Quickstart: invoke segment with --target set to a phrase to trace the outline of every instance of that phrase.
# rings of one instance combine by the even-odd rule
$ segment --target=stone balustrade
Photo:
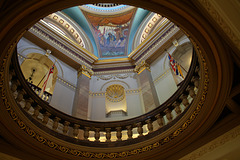
[[[22,111],[33,117],[32,122],[46,127],[41,127],[41,129],[47,129],[48,133],[52,133],[54,135],[60,135],[64,136],[66,140],[74,139],[79,141],[86,142],[99,145],[111,143],[121,143],[124,145],[123,141],[129,141],[153,134],[154,132],[163,128],[168,125],[172,125],[177,122],[175,118],[183,116],[191,104],[197,94],[200,78],[200,74],[201,70],[197,61],[197,56],[194,52],[192,63],[188,74],[176,93],[164,103],[155,109],[141,116],[130,119],[111,122],[97,122],[80,119],[70,116],[59,111],[50,106],[40,98],[38,96],[31,88],[22,75],[18,64],[17,57],[13,55],[12,62],[9,71],[9,86],[17,103],[22,107]]]

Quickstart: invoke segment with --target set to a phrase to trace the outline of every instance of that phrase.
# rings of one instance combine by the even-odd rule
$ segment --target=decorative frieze
[[[125,79],[129,77],[131,75],[128,73],[124,73],[126,74],[117,74],[105,75],[95,76],[99,79],[104,80],[117,79],[115,78],[121,79]]]
[[[133,94],[136,93],[134,94],[139,93],[141,92],[141,89],[133,89],[129,90],[125,90],[125,94]],[[93,92],[89,91],[89,96],[105,96],[106,92]]]

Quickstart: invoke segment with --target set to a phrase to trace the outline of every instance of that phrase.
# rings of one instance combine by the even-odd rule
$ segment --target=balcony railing
[[[172,96],[164,103],[155,109],[147,113],[137,117],[125,120],[108,122],[98,122],[80,119],[73,117],[53,108],[46,102],[41,99],[31,88],[24,78],[18,63],[17,57],[17,53],[15,53],[12,58],[12,62],[9,69],[10,81],[9,85],[15,99],[23,113],[37,126],[46,132],[64,140],[74,143],[84,145],[89,145],[97,147],[107,147],[111,142],[111,147],[127,145],[140,142],[157,135],[168,129],[181,119],[191,105],[197,93],[200,79],[200,69],[196,53],[193,53],[192,62],[187,76],[173,96]],[[146,128],[147,132],[145,134],[143,129]],[[133,136],[136,131],[137,136]],[[126,137],[122,136],[126,133]]]
[[[40,98],[45,101],[49,103],[50,103],[52,96],[53,95],[49,93],[45,91],[44,91],[42,96]],[[32,89],[37,95],[40,95],[41,91],[41,88],[37,86],[36,86],[33,84],[28,82],[29,85]]]

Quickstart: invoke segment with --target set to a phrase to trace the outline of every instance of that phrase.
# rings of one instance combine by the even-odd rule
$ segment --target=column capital
[[[91,77],[93,74],[94,73],[92,69],[88,68],[84,65],[81,65],[79,69],[78,70],[78,77],[83,74],[84,75],[88,77],[88,78],[92,78]]]
[[[142,62],[137,65],[136,66],[134,70],[136,72],[139,74],[146,69],[151,72],[150,67],[151,66],[147,63],[146,62],[144,59]]]

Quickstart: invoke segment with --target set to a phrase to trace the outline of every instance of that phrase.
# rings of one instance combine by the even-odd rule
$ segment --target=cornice
[[[159,38],[159,34],[161,33],[162,29],[167,28],[165,27],[170,25],[170,22],[173,26],[173,22],[172,24],[169,20],[165,20],[167,21],[163,21],[165,22],[163,23],[162,24],[159,28],[161,29],[157,29],[146,38],[144,42],[143,42],[128,55],[128,57],[132,58],[133,59],[137,59],[133,57],[136,57],[137,53],[141,51],[139,50],[143,50],[146,46],[152,45],[150,44],[153,43],[153,40]]]
[[[141,62],[143,60],[147,60],[150,56],[154,54],[157,49],[161,48],[161,46],[165,43],[177,33],[180,29],[171,22],[167,21],[166,22],[165,27],[160,28],[162,29],[157,30],[153,33],[140,45],[129,55],[129,58],[132,58],[135,62],[137,64]]]
[[[99,58],[94,55],[94,54],[90,52],[86,49],[80,45],[73,41],[67,37],[63,35],[59,35],[55,30],[51,29],[45,21],[41,20],[39,22],[34,25],[37,26],[41,29],[45,31],[50,35],[54,35],[54,37],[56,37],[60,38],[62,43],[66,43],[65,45],[69,47],[73,48],[78,51],[80,55],[84,57],[90,61],[94,61],[98,59]]]
[[[77,60],[79,64],[83,64],[91,68],[92,63],[97,59],[97,57],[88,53],[88,51],[82,48],[77,44],[66,37],[61,36],[63,35],[56,34],[52,31],[48,31],[50,30],[44,26],[37,23],[29,30],[29,34],[30,33],[36,36],[42,40],[49,44],[53,47],[60,51],[60,53],[65,54],[69,57],[74,61],[76,61]]]

